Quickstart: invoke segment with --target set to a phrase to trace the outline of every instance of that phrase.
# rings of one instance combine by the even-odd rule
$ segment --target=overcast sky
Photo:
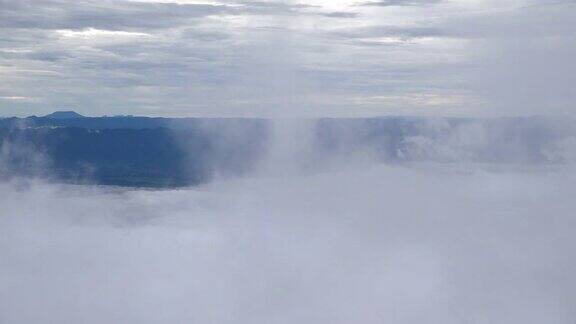
[[[576,0],[293,0],[279,1],[143,0],[0,0],[0,116],[40,115],[56,110],[74,110],[89,116],[127,114],[158,116],[339,116],[412,115],[502,115],[565,114],[573,111],[576,97]]]

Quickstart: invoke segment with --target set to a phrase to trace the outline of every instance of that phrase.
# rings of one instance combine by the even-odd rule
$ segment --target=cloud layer
[[[470,170],[463,172],[438,169],[409,170],[404,168],[375,166],[305,177],[266,177],[216,183],[202,188],[172,191],[121,191],[103,188],[17,183],[0,183],[2,214],[0,221],[0,322],[13,323],[55,322],[60,323],[220,323],[374,323],[391,322],[400,324],[423,323],[573,323],[572,307],[576,282],[572,276],[574,265],[574,173],[518,172],[494,173]]]
[[[74,109],[88,115],[123,114],[182,116],[276,116],[280,114],[315,116],[348,116],[394,114],[444,115],[474,115],[563,113],[570,112],[575,98],[570,86],[574,83],[575,25],[575,3],[570,1],[420,1],[251,1],[117,0],[95,1],[35,0],[33,1],[0,1],[0,78],[0,105],[2,115],[42,114],[57,109]]]

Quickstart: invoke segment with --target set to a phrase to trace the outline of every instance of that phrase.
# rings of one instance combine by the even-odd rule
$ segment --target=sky
[[[228,1],[210,0],[0,0],[0,116],[42,115],[57,110],[73,110],[88,116],[131,114],[135,115],[181,117],[348,117],[388,115],[479,116],[571,114],[576,97],[573,87],[576,79],[576,0],[329,0]]]

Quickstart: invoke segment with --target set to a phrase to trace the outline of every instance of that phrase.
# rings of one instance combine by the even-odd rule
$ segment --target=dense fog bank
[[[193,187],[159,190],[104,186],[59,184],[38,179],[13,177],[0,183],[0,323],[125,323],[339,323],[572,323],[576,315],[572,306],[576,295],[574,238],[576,174],[572,160],[571,128],[519,128],[427,121],[423,124],[391,119],[388,129],[373,120],[277,121],[271,126],[263,155],[251,164],[253,171],[232,176],[220,173],[207,183]],[[413,137],[423,139],[418,150],[406,145]],[[391,142],[412,149],[386,151]],[[488,158],[516,155],[517,159]],[[553,151],[543,150],[565,141]]]
[[[567,170],[559,171],[490,173],[472,168],[453,170],[442,167],[413,169],[380,165],[305,176],[262,176],[214,183],[191,190],[129,190],[83,186],[64,186],[16,181],[0,184],[1,215],[0,220],[0,323],[313,323],[466,323],[573,323],[576,282],[572,275],[576,265],[574,247],[575,174]]]

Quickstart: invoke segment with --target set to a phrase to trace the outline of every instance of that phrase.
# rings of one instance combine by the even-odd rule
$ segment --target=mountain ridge
[[[82,118],[86,118],[86,117],[76,112],[71,110],[66,110],[68,111],[56,111],[47,115],[43,116],[43,118],[56,119],[67,119]]]

